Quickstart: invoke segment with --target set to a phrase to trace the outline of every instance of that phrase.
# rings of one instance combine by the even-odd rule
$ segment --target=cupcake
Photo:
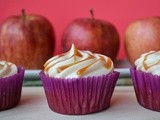
[[[138,103],[145,108],[156,111],[160,111],[160,51],[150,51],[150,52],[142,54],[135,62],[135,67],[132,67],[130,70],[133,83],[134,88],[136,95]]]
[[[114,68],[112,60],[108,57],[100,54],[95,54],[91,52],[87,51],[83,51],[79,50],[72,44],[71,50],[66,53],[59,55],[55,56],[47,61],[44,65],[44,70],[40,72],[40,77],[42,81],[44,88],[46,96],[50,109],[56,112],[63,114],[70,114],[75,115],[75,114],[79,115],[91,113],[100,111],[105,109],[109,107],[111,98],[116,84],[116,82],[119,76],[119,72],[114,71]]]
[[[19,103],[21,95],[22,84],[23,82],[24,73],[24,69],[20,67],[18,67],[14,64],[10,62],[4,61],[0,61],[0,111],[8,109],[14,107]]]

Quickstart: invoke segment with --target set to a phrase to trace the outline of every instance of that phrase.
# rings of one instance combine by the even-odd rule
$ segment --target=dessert
[[[150,51],[150,52],[142,54],[135,62],[135,67],[132,67],[130,70],[133,82],[133,84],[135,91],[138,103],[142,106],[148,109],[154,110],[156,111],[160,111],[160,51]]]
[[[110,103],[110,100],[116,84],[119,74],[119,72],[114,71],[114,68],[112,60],[108,57],[100,54],[91,53],[90,51],[82,51],[77,49],[73,44],[70,50],[66,53],[59,55],[55,56],[47,61],[44,65],[44,70],[40,72],[40,76],[43,84],[49,106],[53,111],[64,114],[84,114],[91,113],[103,110],[109,107]]]
[[[0,61],[0,111],[5,110],[11,108],[15,106],[19,103],[21,95],[22,84],[23,82],[24,73],[24,69],[22,67],[18,67],[14,64],[10,62],[4,61]]]

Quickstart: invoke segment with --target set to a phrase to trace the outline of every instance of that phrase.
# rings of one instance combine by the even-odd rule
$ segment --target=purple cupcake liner
[[[23,83],[24,73],[24,69],[20,67],[18,67],[18,73],[14,75],[4,78],[0,78],[0,111],[5,110],[11,108],[15,106],[19,103],[21,95],[22,83]]]
[[[131,70],[130,71],[133,83],[134,88],[138,103],[145,108],[156,111],[160,111],[160,76],[154,75],[153,75],[150,73],[144,73],[146,72],[136,70],[136,68],[134,67],[129,69]]]
[[[115,71],[107,75],[100,76],[96,77],[78,78],[66,79],[56,78],[52,78],[48,76],[42,71],[40,73],[40,77],[42,81],[44,88],[46,96],[50,109],[56,112],[63,114],[68,114],[72,115],[85,114],[96,112],[103,110],[109,107],[111,98],[118,78],[120,73]]]

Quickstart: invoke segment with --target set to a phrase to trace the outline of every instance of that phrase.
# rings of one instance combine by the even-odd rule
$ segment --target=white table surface
[[[137,103],[133,88],[132,86],[128,87],[116,86],[111,102],[111,107],[106,110],[96,113],[84,115],[76,115],[78,116],[70,115],[64,115],[56,113],[50,110],[47,103],[45,96],[44,91],[42,87],[23,87],[21,100],[18,106],[8,110],[2,111],[0,113],[0,120],[159,120],[160,118],[160,112],[157,112],[146,109],[142,107]]]

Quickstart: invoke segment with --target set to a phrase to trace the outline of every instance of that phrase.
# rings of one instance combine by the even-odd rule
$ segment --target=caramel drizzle
[[[57,61],[59,62],[55,63],[54,64],[49,66],[50,63],[54,60],[56,60],[65,55],[66,54],[61,54],[63,55],[57,55],[59,56],[51,61],[49,61],[44,64],[44,69],[45,67],[44,71],[47,71],[56,64],[62,61]]]
[[[74,46],[73,45],[73,50],[74,50],[72,55],[68,58],[64,60],[59,61],[55,63],[54,64],[49,66],[50,63],[54,60],[56,60],[63,56],[64,56],[70,53],[71,51],[68,52],[58,56],[58,57],[52,60],[45,63],[44,65],[45,71],[47,71],[52,67],[58,63],[65,61],[65,60],[73,58],[74,62],[66,65],[61,66],[56,69],[58,73],[59,73],[68,68],[69,67],[84,61],[95,58],[94,56],[88,53],[88,57],[85,59],[78,61],[76,61],[76,58],[79,57],[83,57],[83,56],[78,49]],[[104,67],[108,68],[107,69],[111,68],[112,64],[112,61],[109,57],[106,62],[105,58],[103,56],[99,56],[101,57],[94,62],[90,64],[85,67],[84,67],[77,71],[77,74],[80,76],[84,74],[90,66],[94,64],[100,60],[104,62],[105,62]]]
[[[59,73],[68,68],[69,67],[84,61],[94,58],[95,57],[91,55],[90,54],[87,58],[76,62],[71,63],[67,65],[61,66],[57,68],[57,72]]]
[[[82,57],[82,55],[79,51],[74,45],[73,48],[74,50],[72,55],[70,55],[72,56],[64,60],[62,60],[57,62],[52,65],[48,66],[53,60],[56,60],[63,56],[64,56],[70,53],[72,51],[68,51],[68,52],[58,56],[58,57],[52,60],[47,62],[44,64],[44,69],[45,67],[44,71],[47,71],[52,67],[58,63],[62,62],[73,57],[74,61],[76,61],[76,57]],[[62,72],[63,70],[75,64],[73,63],[63,66],[58,67],[57,70],[58,73]]]
[[[76,61],[76,57],[82,57],[82,55],[76,47],[74,45],[74,52],[72,56],[70,57],[74,57],[74,61]]]
[[[61,56],[65,56],[63,54],[62,55],[58,55],[56,59],[55,57],[54,59],[50,61],[50,60],[45,63],[44,66],[45,67],[47,67],[51,62],[51,61],[59,59]],[[52,58],[51,57],[51,59],[52,59]]]
[[[101,57],[94,62],[85,67],[80,69],[80,70],[77,71],[77,74],[80,76],[84,74],[86,72],[88,68],[100,60],[105,62],[104,66],[108,69],[111,68],[112,64],[112,61],[109,57],[107,61],[106,61],[104,57],[100,56]]]
[[[84,74],[87,70],[88,68],[94,64],[99,61],[99,59],[94,62],[90,64],[85,67],[84,67],[77,71],[77,74],[80,76]]]
[[[9,63],[5,61],[5,63],[4,61],[5,65],[1,65],[0,63],[0,67],[2,67],[3,68],[6,64],[7,68],[3,71],[1,72],[0,76],[4,76],[10,73],[11,71],[11,67],[13,64],[14,63]]]
[[[112,64],[112,60],[108,57],[108,59],[109,60],[105,61],[105,58],[101,56],[100,57],[101,61],[104,61],[105,62],[104,66],[108,69],[111,68]]]
[[[154,52],[150,53],[144,56],[143,65],[145,69],[146,70],[147,70],[153,66],[156,65],[160,64],[160,60],[156,63],[152,65],[149,66],[145,63],[149,55],[156,53],[157,52]]]

